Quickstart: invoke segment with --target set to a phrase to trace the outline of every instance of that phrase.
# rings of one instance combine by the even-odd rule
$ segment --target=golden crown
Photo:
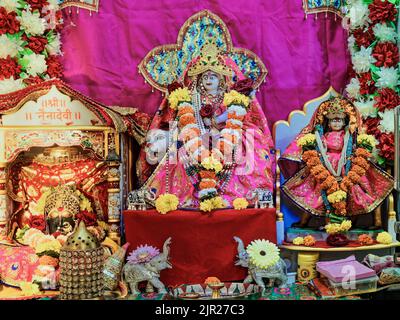
[[[210,41],[204,45],[201,49],[199,58],[197,62],[188,70],[188,76],[195,76],[203,73],[207,71],[212,71],[218,74],[230,77],[232,76],[232,71],[229,67],[224,64],[221,50],[217,46],[216,44]]]
[[[346,118],[345,108],[347,101],[339,97],[338,97],[331,99],[329,102],[329,106],[326,111],[327,111],[326,117],[329,119],[340,118]]]
[[[52,217],[57,216],[58,212],[56,211],[60,208],[63,208],[62,212],[62,216],[67,217],[74,216],[79,213],[80,209],[80,200],[76,193],[75,187],[68,185],[60,185],[51,189],[51,193],[46,197],[44,211],[46,216]]]

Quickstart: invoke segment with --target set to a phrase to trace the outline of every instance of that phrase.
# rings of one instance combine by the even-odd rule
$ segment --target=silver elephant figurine
[[[160,271],[169,268],[173,268],[169,261],[169,247],[171,242],[171,238],[168,238],[164,243],[163,247],[163,251],[159,254],[146,263],[141,263],[137,264],[127,263],[123,266],[122,277],[123,282],[128,283],[132,294],[141,294],[138,288],[138,284],[143,281],[147,281],[152,287],[158,289],[158,293],[166,293],[167,291],[163,283],[159,279],[160,275]]]
[[[249,200],[253,200],[254,198],[254,207],[257,208],[269,208],[273,207],[273,196],[272,192],[268,189],[261,188],[257,188],[257,189],[250,191],[246,194],[246,198]]]
[[[129,192],[128,197],[128,210],[146,210],[147,208],[146,203],[146,199],[152,201],[154,201],[156,197],[155,193],[149,190],[143,189],[139,189]]]
[[[248,276],[245,278],[243,283],[248,284],[254,282],[264,291],[267,287],[265,284],[264,279],[268,279],[268,287],[278,286],[279,288],[283,288],[287,287],[287,267],[285,262],[281,258],[276,264],[264,269],[258,268],[250,262],[249,258],[242,240],[238,237],[235,236],[234,239],[238,244],[238,259],[235,263],[236,266],[240,266],[248,268]]]

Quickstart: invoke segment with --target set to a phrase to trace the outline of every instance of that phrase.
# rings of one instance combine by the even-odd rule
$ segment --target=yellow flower
[[[337,190],[339,191],[334,192],[327,197],[329,202],[331,203],[335,203],[340,202],[347,199],[347,193],[341,190]]]
[[[376,239],[378,243],[385,244],[391,244],[393,240],[392,241],[392,236],[387,232],[382,232],[378,234]]]
[[[302,237],[297,237],[293,239],[293,244],[296,245],[303,245],[304,243],[304,238]]]
[[[204,200],[200,202],[200,210],[205,212],[209,212],[213,210],[213,203],[211,199],[206,199],[208,200]]]
[[[223,167],[220,161],[216,159],[212,156],[208,157],[206,157],[201,163],[202,167],[206,169],[207,170],[213,170],[217,173],[221,171],[223,168]]]
[[[262,239],[258,239],[251,242],[246,249],[249,256],[250,263],[261,269],[265,269],[275,264],[279,261],[280,256],[279,255],[279,248],[273,243],[267,240]]]
[[[34,296],[39,295],[41,294],[38,284],[36,284],[28,282],[21,282],[19,286],[22,291],[22,295],[25,296]]]
[[[300,147],[306,146],[313,145],[316,143],[316,139],[315,134],[311,133],[309,133],[304,135],[297,140],[297,145]]]
[[[376,146],[377,142],[374,136],[366,134],[361,134],[357,136],[357,144],[362,145],[360,144],[364,144],[368,145],[373,148],[374,147]]]
[[[229,91],[231,92],[225,93],[223,102],[225,106],[229,107],[231,105],[241,105],[247,108],[250,103],[250,98],[234,90]]]
[[[233,202],[233,206],[235,210],[247,209],[245,208],[247,208],[249,204],[247,200],[244,198],[236,198]]]
[[[326,232],[329,234],[335,234],[341,232],[341,225],[337,223],[330,223],[325,226]]]
[[[53,251],[57,253],[59,253],[61,248],[61,245],[59,241],[57,240],[48,240],[50,241],[43,242],[38,244],[35,248],[35,253],[38,254],[42,253],[46,251]]]
[[[172,109],[177,109],[178,105],[183,102],[187,102],[190,103],[191,101],[190,93],[188,89],[186,88],[178,88],[171,93],[168,98],[169,104]]]
[[[91,202],[85,197],[83,197],[80,202],[80,210],[82,211],[86,210],[86,211],[90,212],[94,211],[92,209]]]
[[[219,197],[215,197],[211,199],[212,203],[214,209],[221,209],[226,207],[225,201],[224,201],[222,197],[218,196]]]
[[[340,225],[341,232],[342,231],[347,231],[351,229],[352,225],[352,224],[351,220],[344,220]]]
[[[156,199],[155,203],[156,209],[159,213],[164,214],[165,214],[170,211],[176,210],[179,204],[179,200],[178,199],[175,195],[171,194],[162,194]]]

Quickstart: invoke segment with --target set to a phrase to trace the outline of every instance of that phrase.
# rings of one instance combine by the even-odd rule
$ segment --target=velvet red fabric
[[[144,244],[155,246],[161,249],[164,242],[168,237],[172,237],[170,258],[173,268],[161,271],[161,280],[167,286],[174,286],[185,284],[203,283],[206,278],[212,276],[218,277],[222,281],[243,280],[247,274],[247,269],[234,265],[237,253],[237,245],[232,236],[237,236],[241,238],[246,246],[254,239],[266,239],[276,243],[276,209],[270,209],[248,209],[239,211],[231,209],[214,211],[210,214],[206,214],[195,211],[189,211],[177,210],[164,215],[159,214],[156,210],[138,211],[124,211],[123,216],[125,227],[126,241],[130,242],[129,253],[139,245]]]

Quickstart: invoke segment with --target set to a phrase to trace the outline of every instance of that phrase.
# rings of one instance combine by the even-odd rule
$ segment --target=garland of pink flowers
[[[398,65],[399,61],[398,35],[397,24],[399,0],[351,0],[348,5],[348,12],[346,17],[349,22],[349,31],[348,46],[351,54],[352,64],[351,79],[346,88],[348,96],[362,114],[367,133],[375,136],[378,142],[377,149],[374,155],[378,163],[383,166],[392,165],[394,158],[394,110],[400,103],[400,94],[399,81],[400,77]]]
[[[18,90],[30,85],[54,78],[58,78],[62,77],[63,70],[59,58],[61,53],[60,32],[63,23],[62,16],[57,0],[0,0],[0,94],[4,94]]]

